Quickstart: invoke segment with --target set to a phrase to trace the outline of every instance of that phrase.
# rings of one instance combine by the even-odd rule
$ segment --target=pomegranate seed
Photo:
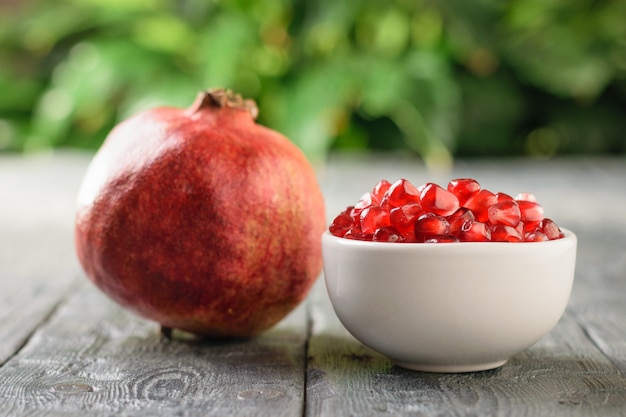
[[[465,226],[468,222],[470,223],[474,221],[475,217],[472,211],[465,207],[461,207],[454,212],[454,213],[447,217],[447,219],[450,225],[450,233],[455,234]]]
[[[466,223],[461,230],[457,232],[457,236],[459,240],[467,242],[472,241],[478,242],[489,241],[491,240],[491,231],[487,224],[479,222],[473,222],[469,223]]]
[[[329,227],[329,231],[334,235],[342,238],[354,223],[353,219],[350,215],[350,211],[353,209],[350,207],[337,215]]]
[[[427,212],[418,217],[414,224],[415,237],[418,242],[423,242],[430,237],[449,234],[449,224],[445,217],[434,214],[435,213]]]
[[[536,202],[532,202],[524,200],[519,200],[518,203],[521,213],[521,221],[527,224],[536,224],[541,221],[544,217],[544,211],[542,206]]]
[[[482,189],[477,193],[473,195],[465,202],[464,207],[466,207],[473,211],[475,218],[480,222],[487,222],[489,218],[488,215],[488,208],[492,205],[497,203],[497,198],[495,194],[485,189]]]
[[[525,239],[525,241],[530,242],[536,242],[547,241],[549,240],[547,236],[543,233],[539,231],[533,231],[535,232],[530,232],[526,234]]]
[[[554,240],[563,237],[563,233],[555,222],[548,218],[545,218],[539,222],[537,230],[545,234],[549,240]]]
[[[372,240],[368,236],[363,233],[361,229],[355,226],[352,226],[346,233],[343,237],[348,239],[359,240]]]
[[[506,225],[492,225],[490,229],[491,229],[491,241],[508,242],[519,242],[523,240],[522,235],[516,228]]]
[[[374,205],[370,207],[363,209],[360,215],[361,225],[361,229],[364,234],[373,234],[376,229],[390,225],[389,213],[385,210],[379,206]]]
[[[447,190],[455,194],[458,199],[460,204],[462,205],[466,202],[468,198],[480,191],[481,187],[479,183],[475,180],[470,178],[461,178],[457,179],[450,180],[447,186]]]
[[[383,227],[376,230],[373,235],[372,240],[382,242],[402,242],[405,240],[397,230],[390,226],[386,226],[388,227]]]
[[[390,182],[384,179],[383,179],[376,184],[371,193],[377,200],[378,202],[382,201],[383,198],[388,189],[390,188],[391,184]]]
[[[531,193],[525,192],[521,192],[523,193],[520,193],[515,196],[515,200],[520,201],[525,201],[537,203],[537,199],[535,195]]]
[[[505,193],[499,192],[495,193],[497,200],[498,203],[503,201],[514,200],[514,198],[509,195]]]
[[[421,203],[410,203],[406,205],[392,209],[390,213],[390,220],[391,224],[407,241],[415,241],[414,228],[414,221],[424,212],[420,204]]]
[[[372,194],[372,193],[368,192],[364,194],[363,194],[361,198],[359,200],[355,205],[355,209],[359,210],[363,210],[364,209],[374,205],[378,205],[380,201]]]
[[[504,200],[504,201],[491,205],[488,209],[488,219],[491,224],[496,225],[505,225],[514,227],[519,224],[521,217],[521,212],[518,203],[513,200]]]
[[[459,242],[459,240],[456,236],[450,235],[442,235],[440,236],[436,236],[426,239],[424,243],[452,243]]]
[[[423,209],[429,211],[441,216],[448,216],[455,212],[459,207],[459,201],[455,194],[445,190],[439,186],[433,183],[427,183],[421,189],[420,198]]]
[[[420,203],[419,192],[415,186],[405,179],[400,179],[391,185],[385,194],[384,198],[389,205],[393,207],[399,207],[403,205],[416,202]]]

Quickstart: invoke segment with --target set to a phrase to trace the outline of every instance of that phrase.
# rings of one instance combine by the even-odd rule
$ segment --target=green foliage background
[[[456,156],[551,155],[573,153],[625,153],[626,65],[626,1],[620,0],[421,0],[271,0],[178,0],[0,0],[0,150],[27,151],[58,147],[97,148],[114,124],[140,110],[162,104],[187,107],[200,89],[225,86],[256,100],[260,109],[259,122],[285,133],[313,159],[321,159],[331,150],[399,150],[419,153],[429,164],[445,163]]]

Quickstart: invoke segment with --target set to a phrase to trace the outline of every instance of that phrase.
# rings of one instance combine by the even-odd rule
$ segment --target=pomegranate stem
[[[192,114],[203,109],[212,108],[230,108],[248,111],[254,120],[258,115],[258,108],[254,100],[241,98],[241,95],[235,93],[228,89],[218,88],[201,91],[192,105],[189,109]]]
[[[172,328],[167,326],[161,325],[160,330],[161,335],[166,338],[171,340],[172,338],[172,334],[173,330]]]

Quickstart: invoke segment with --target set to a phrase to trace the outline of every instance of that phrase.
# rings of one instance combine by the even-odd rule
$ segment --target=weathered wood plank
[[[49,321],[37,331],[26,346],[0,369],[0,416],[32,415],[130,416],[134,415],[167,416],[293,416],[302,414],[307,326],[306,308],[304,304],[276,327],[260,337],[248,340],[204,341],[189,339],[168,340],[159,335],[157,325],[134,316],[113,304],[88,283],[62,305]]]
[[[57,280],[54,275],[44,275],[34,278],[30,276],[22,277],[15,275],[4,275],[0,277],[0,365],[13,355],[26,341],[32,333],[48,316],[69,290],[71,281],[76,274],[67,273],[67,280]]]
[[[72,222],[76,189],[88,160],[85,155],[68,155],[51,158],[47,157],[25,158],[1,156],[0,161],[0,364],[7,360],[28,338],[33,331],[51,312],[76,280],[79,269],[73,253]]]
[[[578,278],[570,302],[571,308],[581,326],[587,335],[624,375],[626,375],[626,303],[624,303],[624,294],[626,294],[626,228],[613,228],[608,225],[600,228],[581,225],[579,229],[579,250],[577,266]]]

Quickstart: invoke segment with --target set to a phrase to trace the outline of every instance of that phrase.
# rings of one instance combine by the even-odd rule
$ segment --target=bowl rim
[[[520,246],[525,248],[531,245],[534,247],[541,246],[553,246],[573,242],[577,242],[577,237],[575,233],[569,229],[564,228],[560,228],[564,235],[563,238],[545,241],[535,242],[496,242],[492,241],[482,242],[440,242],[436,243],[414,242],[378,242],[344,238],[333,235],[327,228],[322,234],[322,238],[332,240],[342,245],[367,248],[384,248],[388,250],[393,247],[404,248],[410,248],[413,250],[418,247],[426,248],[459,247],[478,247],[493,248],[494,246],[503,247],[509,246],[514,247]]]

